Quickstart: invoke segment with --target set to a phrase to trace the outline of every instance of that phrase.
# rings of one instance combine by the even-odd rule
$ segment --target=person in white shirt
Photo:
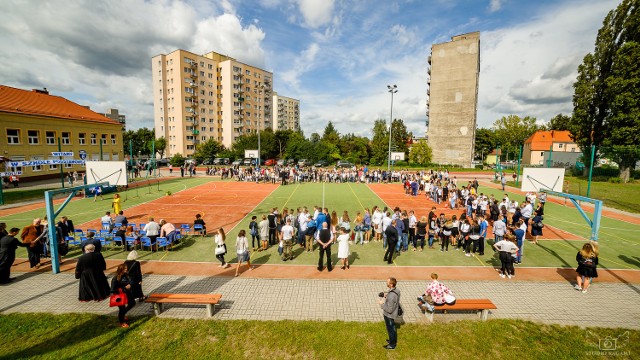
[[[531,217],[533,213],[533,207],[530,202],[531,201],[527,200],[525,205],[522,207],[521,212],[525,227],[525,233],[526,233],[529,220]]]
[[[240,230],[236,240],[236,251],[238,260],[235,274],[236,278],[239,274],[239,269],[242,263],[246,262],[248,267],[250,271],[254,268],[251,266],[249,249],[248,240],[246,236],[245,230]]]
[[[493,247],[499,252],[499,256],[501,263],[501,273],[499,274],[501,278],[505,278],[505,274],[510,280],[515,275],[515,271],[513,265],[513,258],[512,254],[516,254],[519,249],[512,241],[506,240],[502,240],[494,243]]]
[[[417,223],[417,219],[413,210],[412,209],[409,213],[409,242],[413,244],[414,248],[414,252],[417,247],[416,234]]]
[[[388,212],[386,212],[383,217],[381,221],[381,226],[383,237],[383,248],[386,248],[387,244],[387,240],[385,232],[388,226],[391,226],[393,219],[389,216],[392,215]]]
[[[307,226],[309,215],[309,213],[306,207],[304,207],[302,212],[298,215],[298,234],[297,241],[300,246],[300,247],[304,248],[305,246],[305,239],[308,226]]]
[[[283,243],[283,254],[282,261],[293,260],[292,245],[292,240],[294,233],[294,229],[291,225],[290,219],[286,219],[286,224],[282,227],[281,232],[281,236]]]
[[[145,236],[149,238],[150,239],[152,251],[156,251],[156,240],[159,235],[160,231],[160,226],[159,224],[155,222],[153,217],[149,217],[149,221],[145,226],[143,230],[145,231]]]
[[[382,223],[383,215],[379,208],[376,206],[372,215],[372,219],[371,219],[373,226],[375,234],[375,236],[374,240],[376,241],[380,241],[381,235],[383,231],[382,227]]]
[[[101,219],[102,226],[103,230],[111,230],[113,225],[112,219],[108,210],[103,217]]]
[[[504,236],[506,233],[507,229],[506,224],[504,221],[504,217],[503,215],[499,215],[498,219],[499,220],[494,222],[492,231],[494,235],[494,243],[496,243],[502,240],[503,240]]]

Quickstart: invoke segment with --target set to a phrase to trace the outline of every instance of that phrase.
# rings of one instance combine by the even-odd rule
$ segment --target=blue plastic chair
[[[71,236],[67,236],[66,238],[65,236],[65,242],[66,240],[69,245],[80,245],[81,243],[81,241],[79,240],[75,240],[75,238]]]
[[[184,230],[185,234],[189,232],[190,230],[190,225],[186,224],[182,224],[181,227],[182,230]]]
[[[152,245],[149,237],[141,237],[141,249],[144,250],[144,247],[147,247],[151,250]]]
[[[159,237],[156,239],[156,243],[158,248],[163,247],[164,247],[166,251],[169,244],[170,245],[166,237]]]
[[[74,237],[80,237],[84,236],[84,234],[83,230],[79,229],[75,229],[74,232]]]
[[[204,230],[203,225],[199,224],[194,224],[193,229],[194,233],[200,233],[203,237],[205,234]]]
[[[132,247],[135,251],[136,244],[135,243],[135,237],[127,237],[126,236],[125,241],[128,247]]]
[[[102,229],[106,230],[110,230],[111,228],[111,224],[108,222],[102,222]]]

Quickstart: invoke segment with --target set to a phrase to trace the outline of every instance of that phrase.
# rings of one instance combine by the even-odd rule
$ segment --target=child
[[[250,255],[248,247],[248,241],[245,235],[245,230],[240,230],[238,236],[236,240],[236,251],[238,260],[235,274],[236,278],[239,274],[239,269],[242,263],[245,262],[247,263],[249,270],[253,270],[250,261]]]
[[[573,287],[577,290],[581,291],[585,294],[592,281],[592,278],[598,277],[597,270],[598,260],[598,256],[591,243],[585,243],[582,248],[577,254],[576,259],[579,265],[576,270],[577,274],[577,284]]]

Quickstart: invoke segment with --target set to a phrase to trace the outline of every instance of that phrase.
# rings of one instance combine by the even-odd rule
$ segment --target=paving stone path
[[[362,280],[274,279],[164,275],[149,275],[144,278],[143,287],[146,292],[223,293],[222,304],[217,309],[213,319],[280,320],[284,319],[307,320],[381,321],[382,314],[377,302],[377,294],[385,289],[384,281]],[[489,318],[508,318],[529,320],[551,324],[630,328],[640,330],[640,286],[633,284],[595,282],[586,295],[574,290],[569,282],[550,282],[518,281],[514,279],[499,281],[482,281],[452,280],[446,282],[458,298],[490,298],[499,308],[489,314]],[[77,300],[78,282],[72,274],[16,273],[17,278],[14,283],[0,287],[0,312],[90,313],[116,315],[117,309],[108,307],[108,301],[97,303],[82,303]],[[427,285],[426,281],[400,281],[398,288],[401,292],[401,303],[405,310],[405,322],[426,322],[425,318],[416,305],[415,297],[422,293]],[[207,319],[204,306],[167,304],[161,317]],[[435,321],[445,321],[477,318],[477,314],[436,314]],[[136,306],[129,314],[135,316],[153,314],[152,305],[143,303]]]

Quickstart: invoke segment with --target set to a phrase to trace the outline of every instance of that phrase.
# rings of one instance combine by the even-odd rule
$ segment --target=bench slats
[[[425,315],[429,317],[430,321],[433,321],[433,317],[435,311],[439,311],[462,310],[470,310],[477,311],[479,316],[483,321],[487,319],[488,310],[493,309],[497,309],[497,306],[488,299],[458,299],[454,305],[447,305],[447,304],[435,306],[435,310],[434,312],[426,312]]]
[[[210,317],[214,315],[215,307],[220,301],[222,294],[174,294],[156,293],[149,295],[145,302],[153,303],[154,311],[157,316],[162,312],[162,304],[167,303],[199,304],[206,304],[207,313]]]

